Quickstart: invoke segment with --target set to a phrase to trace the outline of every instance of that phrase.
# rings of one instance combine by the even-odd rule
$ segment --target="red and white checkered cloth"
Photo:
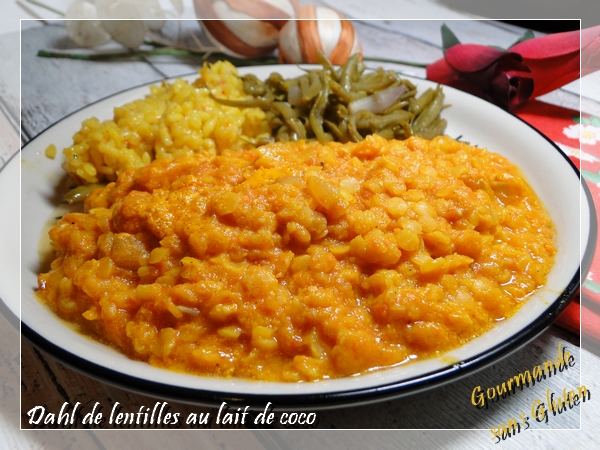
[[[533,100],[522,105],[512,112],[539,130],[558,145],[570,158],[580,170],[582,176],[591,192],[595,205],[600,206],[600,118],[576,111]],[[582,284],[580,294],[557,319],[556,324],[576,333],[581,333],[581,336],[600,343],[600,242],[598,242],[589,273],[582,272]]]

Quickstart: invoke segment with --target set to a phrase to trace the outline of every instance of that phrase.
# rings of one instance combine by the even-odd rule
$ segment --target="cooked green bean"
[[[418,97],[412,99],[409,109],[412,113],[417,114],[421,113],[426,106],[435,98],[436,92],[434,88],[428,88],[425,92]]]
[[[390,140],[395,138],[395,134],[393,129],[390,127],[386,128],[384,128],[379,130],[374,133],[386,139]]]
[[[409,104],[409,101],[405,100],[404,99],[403,101],[401,96],[401,100],[384,111],[383,114],[388,114],[400,109],[404,110]]]
[[[309,118],[309,122],[317,140],[322,143],[326,143],[333,140],[331,134],[325,132],[323,128],[323,122],[325,110],[326,109],[330,92],[327,83],[322,83],[323,87],[316,99],[310,111]],[[322,78],[326,78],[326,74],[322,74]]]
[[[362,135],[358,132],[357,127],[357,122],[359,117],[364,111],[360,111],[348,117],[348,131],[351,141],[355,142],[359,142],[364,139]]]
[[[276,137],[277,141],[284,142],[289,142],[291,139],[290,133],[287,125],[282,125],[277,131]]]
[[[408,138],[413,135],[412,134],[412,129],[409,123],[405,121],[402,121],[394,127],[395,134],[397,139],[404,139]],[[441,134],[443,133],[438,133]]]
[[[412,88],[404,93],[400,98],[400,100],[405,100],[414,98],[417,92],[416,88],[412,87]]]
[[[298,80],[298,84],[300,91],[300,97],[303,103],[304,101],[305,103],[305,98],[307,97],[307,93],[309,89],[309,80],[308,75],[302,75]],[[289,89],[288,92],[289,94]]]
[[[367,96],[367,93],[363,91],[355,92],[351,92],[347,90],[341,85],[334,80],[329,78],[328,83],[330,88],[333,93],[339,97],[344,103],[348,104],[356,100]]]
[[[269,109],[272,104],[274,96],[270,90],[267,90],[265,96],[266,97],[255,97],[250,99],[240,100],[233,100],[215,97],[210,91],[209,97],[218,102],[227,106],[231,106],[243,108],[252,107],[258,107],[262,109]]]
[[[357,63],[354,74],[354,76],[352,79],[353,82],[360,81],[361,77],[362,79],[363,74],[366,69],[366,65],[360,59]]]
[[[337,80],[336,74],[336,70],[335,68],[322,52],[318,51],[318,63],[322,66],[324,71],[329,73],[329,74],[331,78],[335,78]]]
[[[304,125],[298,117],[296,111],[292,108],[290,104],[286,102],[273,102],[272,107],[273,109],[282,115],[289,129],[293,134],[293,140],[297,140],[306,139],[306,130]]]
[[[83,202],[91,193],[94,189],[105,187],[105,184],[88,184],[78,186],[72,189],[65,195],[64,200],[70,204],[74,204]]]
[[[251,74],[242,77],[243,91],[251,97],[240,100],[219,99],[211,93],[211,98],[225,105],[240,107],[258,107],[266,111],[266,119],[276,140],[318,139],[322,144],[334,139],[341,142],[359,141],[369,134],[378,134],[389,139],[405,139],[414,135],[429,138],[442,134],[447,122],[440,117],[444,104],[444,95],[440,87],[428,89],[418,97],[415,85],[408,80],[401,78],[396,72],[379,68],[368,72],[358,53],[352,56],[340,67],[334,67],[320,52],[319,56],[320,70],[310,69],[300,76],[286,80],[279,73],[272,73],[264,83]],[[406,90],[399,95],[397,86],[406,85]],[[362,101],[350,106],[356,100]],[[386,109],[382,111],[382,103]]]
[[[258,79],[255,75],[248,74],[243,77],[243,88],[244,92],[250,95],[257,96],[262,96],[266,93],[267,87],[265,83]]]
[[[310,82],[306,89],[302,91],[302,100],[305,104],[309,102],[318,95],[322,88],[321,80],[319,75],[316,71],[312,71],[308,73],[308,78]]]
[[[360,56],[359,52],[352,55],[342,67],[339,83],[345,91],[352,91],[352,79]]]
[[[445,129],[447,125],[447,121],[444,119],[438,119],[432,123],[429,127],[423,130],[416,133],[417,136],[427,139],[431,139],[437,136],[442,134]]]
[[[363,111],[364,114],[361,117],[357,122],[357,128],[383,129],[391,124],[396,124],[410,119],[412,116],[410,112],[403,110],[399,110],[386,115],[378,115],[367,111]]]
[[[440,86],[438,86],[435,91],[435,96],[431,102],[425,107],[420,115],[414,120],[413,124],[413,128],[418,132],[423,131],[431,124],[436,120],[440,113],[443,108],[443,104],[444,96],[443,92]]]
[[[347,140],[345,134],[340,127],[336,124],[335,123],[325,119],[324,118],[323,122],[331,132],[337,139],[339,141],[343,142]],[[340,122],[343,123],[345,122]]]
[[[353,83],[353,89],[358,92],[363,91],[367,93],[371,93],[388,87],[396,81],[399,77],[395,72],[382,70],[371,77],[366,76],[360,81]]]
[[[268,86],[272,89],[281,89],[281,84],[285,81],[282,75],[276,72],[272,72],[267,79],[265,83]]]

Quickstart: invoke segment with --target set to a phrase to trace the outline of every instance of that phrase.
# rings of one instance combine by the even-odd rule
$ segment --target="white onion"
[[[382,113],[391,106],[403,95],[406,90],[406,85],[401,85],[389,88],[379,91],[369,96],[352,101],[348,106],[348,111],[352,114],[360,110],[365,110],[376,114],[380,114]]]
[[[298,0],[258,0],[254,1],[242,0],[194,0],[196,15],[200,20],[206,36],[217,46],[221,46],[224,52],[236,57],[262,57],[274,51],[277,47],[279,39],[279,30],[293,15]]]
[[[294,84],[289,88],[288,93],[288,102],[293,106],[300,106],[302,103],[302,94],[300,86],[298,84]]]
[[[281,31],[279,46],[279,57],[281,62],[292,63],[317,63],[319,50],[334,64],[343,64],[353,54],[362,52],[357,35],[351,22],[344,19],[343,15],[333,9],[311,5],[306,5],[297,9],[296,16],[298,20],[288,21]]]
[[[83,1],[77,1],[70,5],[65,14],[65,25],[69,38],[82,47],[93,47],[101,45],[109,41],[111,37],[109,33],[103,28],[99,20],[93,20],[98,18],[95,5],[91,3]],[[70,20],[72,19],[87,19],[85,20]]]

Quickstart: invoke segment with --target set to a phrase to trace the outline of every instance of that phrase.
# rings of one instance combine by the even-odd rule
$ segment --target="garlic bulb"
[[[92,0],[97,8],[99,18],[104,20],[113,19],[136,19],[159,20],[165,21],[165,13],[158,0]]]
[[[92,47],[104,44],[112,38],[116,41],[130,48],[138,48],[144,41],[148,31],[160,31],[164,26],[168,12],[161,7],[160,0],[76,0],[67,10],[65,16],[65,25],[69,38],[82,47]],[[178,14],[182,14],[183,8],[182,0],[170,0],[172,5]]]
[[[362,51],[357,35],[351,22],[345,19],[341,13],[329,8],[307,5],[299,8],[296,13],[297,20],[287,22],[280,32],[279,53],[280,62],[291,63],[317,63],[319,50],[334,64],[341,65],[353,54]]]
[[[103,20],[102,23],[103,27],[108,31],[114,40],[127,47],[134,49],[139,47],[144,41],[147,31],[146,23],[140,20]]]
[[[98,13],[98,17],[103,20],[103,25],[116,41],[130,48],[137,48],[143,43],[148,30],[157,31],[161,29],[165,23],[165,13],[157,0],[94,0]]]
[[[95,5],[91,3],[83,1],[76,1],[70,5],[65,14],[65,25],[69,38],[77,44],[83,47],[94,47],[104,44],[110,40],[111,36],[102,26],[100,20],[95,20],[98,18]],[[76,20],[78,19],[86,19],[84,20]]]
[[[194,0],[196,15],[200,19],[205,34],[216,46],[220,46],[226,54],[238,57],[256,58],[265,56],[276,49],[279,41],[279,29],[293,16],[298,0]]]

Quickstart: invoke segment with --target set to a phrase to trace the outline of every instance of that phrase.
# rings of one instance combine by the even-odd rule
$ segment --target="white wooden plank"
[[[0,16],[0,33],[10,33],[19,32],[21,28],[20,19],[30,19],[37,18],[34,11],[29,4],[25,4],[14,1],[10,1],[6,2],[3,2],[3,8],[2,13]]]
[[[20,42],[20,31],[16,31],[2,35],[2,45],[0,45],[0,61],[3,61],[0,65],[0,98],[14,121],[18,123],[19,113],[20,91],[20,83],[19,72],[20,56],[19,52]]]
[[[523,34],[525,30],[516,33],[511,30],[496,26],[494,22],[478,20],[442,19],[444,20],[389,20],[369,21],[370,25],[379,29],[400,33],[413,38],[417,40],[425,42],[438,47],[442,47],[441,28],[445,23],[455,34],[461,43],[475,43],[485,45],[494,45],[506,48],[511,45]],[[344,6],[344,11],[348,11],[349,6]]]
[[[600,71],[598,71],[581,78],[581,85],[580,85],[582,97],[593,100],[596,102],[600,102]]]
[[[62,16],[53,11],[31,3],[26,0],[9,0],[3,11],[7,13],[0,18],[0,30],[7,30],[5,32],[18,31],[18,19],[60,19]],[[188,19],[195,18],[195,12],[193,4],[193,0],[182,0],[184,10],[181,15],[178,14],[170,0],[158,0],[158,3],[165,12],[166,18],[179,18]],[[74,0],[43,0],[42,3],[59,12],[65,13]]]
[[[432,1],[412,0],[399,0],[380,2],[357,0],[347,0],[343,2],[332,0],[319,0],[319,3],[324,4],[341,11],[349,17],[354,18],[369,19],[464,19],[469,17],[476,18],[477,16],[467,13],[454,11],[447,7]]]
[[[64,27],[57,25],[40,27],[23,31],[22,54],[22,101],[23,129],[31,138],[53,123],[85,105],[130,87],[162,79],[161,75],[144,61],[132,61],[125,64],[116,64],[105,62],[41,58],[36,56],[38,49],[52,50],[56,47],[65,48],[66,35]]]
[[[342,3],[331,0],[318,0],[320,4],[331,7],[340,11],[349,18],[360,20],[372,19],[370,25],[380,29],[401,33],[427,43],[440,47],[442,45],[440,28],[444,22],[453,30],[461,42],[468,43],[478,43],[486,45],[508,46],[513,43],[522,35],[524,30],[517,27],[488,21],[479,16],[467,13],[457,12],[441,4],[429,1],[403,0],[388,2],[367,2],[360,0],[349,0]]]
[[[587,114],[593,115],[597,117],[600,117],[600,103],[594,101],[587,98],[582,97],[581,100],[581,111]]]
[[[564,86],[561,89],[574,94],[579,95],[586,99],[592,100],[596,102],[600,102],[600,71],[597,71]]]
[[[580,107],[580,96],[567,91],[565,90],[559,89],[541,96],[537,98],[542,101],[578,111]]]
[[[213,46],[203,35],[199,22],[195,20],[189,20],[169,21],[165,26],[161,32],[166,38],[168,42],[175,42],[177,46],[199,50]],[[164,74],[168,78],[196,72],[203,64],[201,57],[189,58],[190,59],[163,56],[159,57],[153,57],[144,59],[148,62],[159,72]]]
[[[11,156],[19,150],[19,135],[17,130],[15,127],[16,124],[11,120],[1,111],[2,106],[0,103],[0,168],[9,160]]]
[[[2,342],[0,349],[0,396],[0,423],[4,425],[0,427],[0,440],[6,448],[23,448],[27,447],[27,441],[26,437],[19,435],[18,431],[20,427],[20,406],[19,399],[20,395],[19,378],[19,332],[11,326],[4,320],[0,318],[0,342]]]

